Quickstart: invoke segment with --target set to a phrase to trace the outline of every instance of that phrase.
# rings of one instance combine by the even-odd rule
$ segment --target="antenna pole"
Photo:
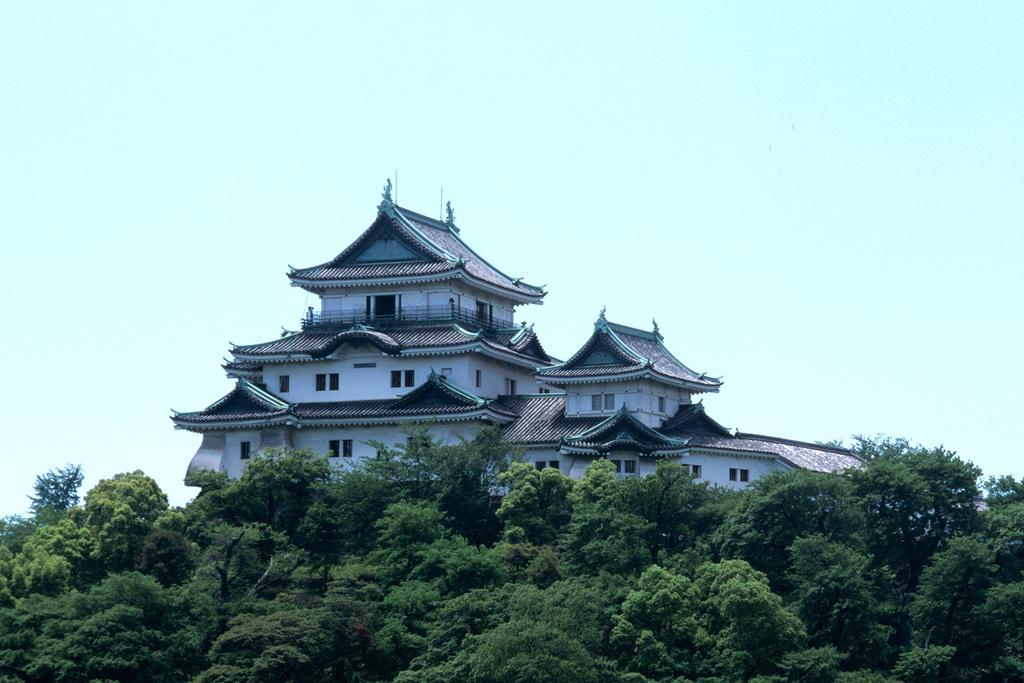
[[[440,188],[439,214],[439,220],[443,220],[443,184]]]
[[[399,203],[398,202],[398,170],[396,167],[395,172],[395,204]]]

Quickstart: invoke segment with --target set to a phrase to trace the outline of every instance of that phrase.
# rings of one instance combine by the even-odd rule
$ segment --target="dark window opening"
[[[363,363],[354,363],[353,368],[361,369],[368,368],[376,368],[376,362],[365,362]]]
[[[342,441],[342,457],[351,458],[353,454],[353,442],[350,438]]]
[[[517,382],[515,379],[507,378],[505,380],[505,393],[508,395],[515,395],[517,392]]]
[[[611,461],[615,467],[616,474],[617,473],[621,473],[622,471],[622,461],[620,460],[611,460]]]
[[[289,391],[290,383],[290,375],[280,375],[279,378],[279,393],[286,393]]]
[[[394,317],[396,314],[396,295],[381,295],[375,297],[375,317],[379,318],[384,317]]]
[[[240,444],[240,459],[245,460],[250,459],[251,451],[251,441],[241,441]]]
[[[666,412],[666,401],[665,397],[658,397],[658,411],[662,413]]]
[[[391,379],[391,387],[396,388],[401,387],[402,372],[399,370],[393,370],[390,375]]]
[[[404,373],[405,387],[413,387],[415,384],[415,370],[406,370]]]
[[[741,482],[749,482],[749,469],[740,469],[739,473]]]
[[[737,479],[738,472],[736,468],[730,468],[729,471],[729,480],[732,481],[736,481]]]
[[[615,394],[604,394],[604,410],[613,410],[615,402]]]
[[[327,374],[316,374],[315,381],[315,391],[325,391],[327,384]]]
[[[543,461],[536,461],[535,464],[535,468],[538,470],[543,470],[547,464]]]
[[[476,316],[477,320],[483,322],[487,320],[488,306],[485,302],[476,302]]]
[[[689,467],[691,476],[694,478],[700,478],[701,474],[701,465],[690,465]]]
[[[636,461],[630,460],[625,460],[624,463],[624,472],[627,474],[636,474]]]
[[[482,381],[482,371],[478,369],[475,372],[475,385],[477,388],[481,387]]]
[[[329,376],[329,386],[330,390],[334,391],[339,389],[339,373],[331,373]]]
[[[550,461],[549,460],[548,465],[550,468],[559,469],[559,461]]]
[[[329,440],[329,457],[339,457],[340,453],[340,440]]]

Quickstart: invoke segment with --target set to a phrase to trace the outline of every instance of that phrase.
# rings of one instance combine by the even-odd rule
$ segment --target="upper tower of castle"
[[[361,323],[384,325],[391,323],[449,320],[488,328],[512,328],[515,306],[542,302],[546,292],[541,288],[505,274],[480,256],[463,241],[449,202],[445,221],[437,220],[398,206],[391,198],[391,184],[388,180],[375,221],[350,245],[330,261],[311,267],[291,270],[288,275],[293,285],[318,295],[321,300],[320,312],[308,310],[304,326],[325,326]]]

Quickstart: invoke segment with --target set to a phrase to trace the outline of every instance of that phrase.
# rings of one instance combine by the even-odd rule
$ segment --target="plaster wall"
[[[404,395],[427,380],[431,371],[446,375],[454,385],[475,395],[492,398],[505,393],[505,378],[517,380],[517,393],[534,393],[537,387],[532,371],[499,362],[477,353],[465,352],[449,355],[396,357],[385,355],[370,346],[358,348],[343,346],[334,357],[321,361],[286,363],[268,363],[264,368],[264,381],[268,391],[290,402],[372,400],[393,398]],[[316,374],[339,373],[339,390],[316,391]],[[403,372],[403,387],[391,388],[391,372],[395,370]],[[414,387],[404,387],[404,370],[413,370],[415,374]],[[289,391],[285,393],[279,391],[281,375],[289,375]],[[477,388],[475,378],[478,368],[481,372],[481,386]],[[354,367],[373,363],[375,367]]]
[[[626,382],[614,382],[574,385],[567,385],[566,390],[566,416],[606,416],[614,414],[623,405],[639,419],[650,427],[659,428],[663,421],[675,414],[680,406],[691,403],[691,394],[680,389],[648,380],[633,380]],[[614,394],[614,408],[604,409],[604,400],[601,401],[602,409],[595,412],[592,408],[592,397],[596,394]],[[658,397],[665,397],[665,411],[658,411]]]

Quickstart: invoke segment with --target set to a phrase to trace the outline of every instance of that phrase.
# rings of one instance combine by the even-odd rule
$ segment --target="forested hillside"
[[[494,681],[990,681],[1024,678],[1024,486],[1010,478],[989,481],[982,496],[978,468],[941,449],[924,449],[886,438],[858,442],[865,468],[840,476],[793,472],[761,478],[742,493],[711,489],[667,462],[648,478],[618,478],[607,460],[592,465],[580,482],[519,462],[506,469],[504,450],[492,432],[471,443],[440,445],[421,432],[411,434],[407,448],[387,450],[358,468],[334,468],[323,455],[288,450],[254,458],[240,481],[205,475],[200,496],[186,508],[171,508],[156,483],[138,470],[102,481],[78,501],[81,473],[76,466],[39,476],[30,517],[5,519],[0,529],[0,681],[44,681]]]

